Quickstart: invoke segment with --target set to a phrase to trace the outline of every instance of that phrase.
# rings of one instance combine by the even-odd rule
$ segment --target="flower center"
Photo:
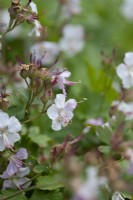
[[[3,127],[5,128],[0,128],[0,136],[3,136],[4,132],[5,134],[7,130],[7,127]]]
[[[66,115],[63,109],[61,109],[58,114],[59,114],[58,121],[60,122],[64,122],[62,123],[68,124],[68,120]]]

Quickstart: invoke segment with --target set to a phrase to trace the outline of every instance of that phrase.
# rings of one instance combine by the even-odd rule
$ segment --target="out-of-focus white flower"
[[[81,10],[80,0],[67,0],[63,3],[62,8],[62,13],[63,17],[68,18],[72,16],[73,15],[75,15],[80,14]]]
[[[65,95],[61,94],[58,94],[56,95],[55,104],[53,104],[49,107],[47,111],[47,115],[48,115],[51,120],[52,118],[52,129],[56,131],[61,130],[62,126],[64,127],[67,126],[70,121],[73,117],[73,110],[76,108],[77,104],[76,100],[72,99],[69,99],[66,103],[65,100]]]
[[[119,103],[117,109],[118,107],[118,110],[124,113],[126,117],[127,120],[129,120],[133,119],[133,102],[126,103],[122,101],[122,102]]]
[[[8,26],[10,20],[10,16],[8,10],[4,9],[5,10],[0,10],[0,20],[4,25],[5,23],[5,29],[4,27],[5,31]],[[15,37],[20,37],[20,34],[22,30],[21,26],[16,26],[18,27],[15,27],[12,31],[7,34],[7,37],[10,39],[17,38]]]
[[[103,124],[103,120],[100,118],[94,119],[96,118],[90,118],[92,119],[88,119],[86,122],[86,124],[94,126],[101,126]]]
[[[118,66],[116,71],[118,76],[119,76],[122,81],[123,87],[127,89],[128,88],[129,88],[133,86],[133,52],[129,52],[125,54],[124,61],[124,65],[123,63]]]
[[[104,177],[98,177],[97,169],[95,167],[91,167],[87,169],[87,179],[81,186],[77,188],[76,194],[76,198],[73,199],[78,200],[78,199],[87,200],[93,200],[97,199],[97,197],[99,192],[99,188],[102,184],[103,185],[107,184],[107,179]]]
[[[46,42],[40,42],[33,45],[30,50],[31,52],[35,51],[36,53],[36,59],[40,59],[41,56],[42,58],[41,60],[42,64],[49,64],[53,63],[56,59],[60,52],[60,49],[58,44],[54,42],[44,41]]]
[[[133,175],[133,149],[129,148],[128,148],[125,153],[125,157],[128,161],[129,159],[128,167],[127,165],[127,170],[128,174]]]
[[[131,0],[124,0],[122,5],[121,8],[121,12],[123,16],[129,20],[133,20],[133,1]]]
[[[37,37],[41,36],[41,32],[43,29],[42,25],[40,23],[36,18],[33,22],[35,26],[29,34],[29,36],[32,36],[35,32],[35,34]],[[33,2],[31,2],[30,5],[32,11],[36,13],[38,13],[36,4]]]
[[[87,125],[83,130],[84,135],[85,134],[88,133],[92,125],[93,126],[99,126],[103,125],[103,121],[102,118],[96,118],[98,119],[93,118],[89,118],[91,119],[86,120],[85,125]]]
[[[70,56],[72,56],[79,52],[83,49],[85,44],[84,39],[84,30],[82,26],[80,25],[75,25],[69,24],[63,27],[63,36],[60,40],[59,42],[60,48],[63,51]]]
[[[13,116],[9,118],[8,114],[3,112],[4,111],[0,111],[0,151],[3,151],[6,147],[8,148],[12,148],[12,147],[16,141],[20,140],[20,134],[19,136],[18,132],[21,131],[21,125],[16,117]]]

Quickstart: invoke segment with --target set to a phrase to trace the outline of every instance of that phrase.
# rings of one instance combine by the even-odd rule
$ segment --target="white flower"
[[[58,44],[54,42],[44,41],[46,42],[39,42],[33,45],[30,50],[31,50],[31,52],[35,51],[36,53],[36,58],[39,59],[40,59],[41,56],[42,58],[41,60],[42,64],[46,65],[44,64],[49,64],[53,63],[56,59],[60,52],[60,49]]]
[[[5,29],[4,27],[5,30],[5,32],[7,28],[10,20],[10,16],[8,10],[4,9],[2,10],[0,10],[0,22],[4,23],[5,25]],[[22,27],[20,26],[15,27],[12,31],[10,31],[7,35],[8,39],[11,39],[12,41],[13,38],[20,37],[20,35],[22,31]]]
[[[82,51],[83,48],[85,44],[84,41],[84,30],[82,26],[80,25],[75,25],[69,24],[63,27],[63,36],[59,42],[60,48],[60,49],[66,53],[70,56],[72,56],[81,51]]]
[[[131,0],[124,0],[122,5],[121,8],[121,12],[125,18],[129,19],[127,20],[132,20],[133,18],[133,1]]]
[[[8,148],[12,148],[12,147],[16,141],[20,140],[20,134],[19,136],[18,132],[21,131],[21,125],[18,120],[18,119],[13,116],[11,117],[9,117],[7,113],[5,113],[2,111],[0,111],[0,151],[3,151],[6,147]]]
[[[76,194],[77,199],[89,200],[96,199],[97,199],[97,198],[99,191],[99,187],[100,185],[104,185],[107,184],[107,179],[104,177],[98,177],[97,170],[95,167],[89,167],[87,170],[87,180],[77,189]]]
[[[112,197],[112,200],[124,200],[124,199],[119,192],[115,192]]]
[[[116,72],[117,70],[117,75],[119,76],[122,81],[123,87],[125,88],[129,88],[133,86],[133,52],[129,52],[125,54],[124,63],[123,65],[123,63],[118,66]]]
[[[126,103],[122,101],[123,102],[120,102],[118,106],[118,110],[122,112],[126,115],[126,119],[129,120],[133,119],[133,103],[132,102],[128,103]]]
[[[41,30],[43,29],[42,26],[39,21],[35,19],[33,23],[34,23],[35,26],[29,34],[29,36],[32,36],[35,31],[35,35],[38,37],[41,36]],[[30,5],[32,12],[38,13],[36,4],[33,2],[31,2]]]
[[[129,159],[128,167],[127,165],[127,170],[128,174],[133,175],[133,149],[129,148],[127,148],[125,153],[125,157],[128,161]]]
[[[56,95],[55,104],[53,104],[49,107],[47,111],[47,115],[48,115],[51,120],[52,118],[52,129],[56,131],[61,130],[62,126],[64,127],[68,125],[69,121],[73,118],[73,113],[72,111],[76,108],[77,104],[76,100],[72,99],[69,99],[66,103],[65,100],[65,95],[61,94],[58,94]]]
[[[65,1],[62,7],[62,15],[66,18],[70,18],[72,14],[73,15],[76,15],[80,13],[81,11],[80,0],[69,0]]]

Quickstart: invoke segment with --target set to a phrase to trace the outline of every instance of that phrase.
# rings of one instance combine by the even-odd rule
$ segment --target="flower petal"
[[[38,13],[36,4],[33,2],[31,2],[30,5],[32,11],[36,13]]]
[[[65,95],[61,94],[57,94],[56,96],[55,103],[58,109],[63,109],[65,105]]]
[[[69,99],[65,104],[65,110],[70,111],[72,111],[76,108],[77,104],[76,100],[74,99]]]
[[[21,131],[22,126],[21,125],[17,118],[13,116],[9,118],[11,119],[8,120],[8,129],[10,133],[16,133],[20,131]]]
[[[18,170],[18,169],[14,162],[11,160],[6,170],[8,175],[11,176],[15,174]]]
[[[21,178],[29,174],[30,172],[30,171],[29,167],[23,167],[25,168],[20,168],[17,173],[17,177]]]
[[[48,108],[47,113],[47,114],[50,119],[55,120],[58,116],[58,110],[55,104],[54,104]]]
[[[123,64],[121,64],[117,67],[116,71],[118,76],[122,79],[128,76],[128,73],[127,66]]]
[[[57,120],[53,120],[52,123],[52,129],[56,131],[61,130],[61,123]]]
[[[8,134],[7,136],[9,141],[12,146],[13,146],[15,142],[20,140],[20,135],[17,133],[13,133],[15,134]]]
[[[27,150],[24,148],[20,148],[19,151],[15,154],[15,158],[16,157],[21,160],[27,159],[28,155]]]
[[[63,79],[64,78],[69,77],[71,74],[71,72],[67,71],[62,72],[60,75]]]
[[[7,123],[9,118],[8,114],[3,112],[3,111],[0,110],[0,128],[3,128],[7,126]]]
[[[16,187],[12,180],[5,180],[3,184],[3,189],[10,188],[16,189]]]
[[[25,178],[17,179],[16,181],[16,185],[20,186],[18,187],[19,190],[19,187],[23,188],[21,189],[28,188],[30,185],[32,183],[27,181],[29,181],[31,179],[24,177]],[[27,182],[28,182],[27,184],[26,181]],[[26,184],[24,184],[25,182]]]
[[[0,137],[0,152],[2,152],[5,148],[3,137]]]
[[[127,52],[125,55],[124,61],[126,65],[131,66],[133,67],[133,52]]]

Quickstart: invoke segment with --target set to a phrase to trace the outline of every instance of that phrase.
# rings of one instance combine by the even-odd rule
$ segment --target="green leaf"
[[[17,104],[19,105],[17,106],[13,106],[9,107],[7,111],[10,116],[16,116],[19,120],[23,120],[25,115],[25,107],[22,105]]]
[[[97,134],[98,138],[101,142],[105,142],[104,143],[109,145],[111,140],[112,135],[112,131],[111,128],[105,126],[104,128],[102,127],[98,127],[97,130]]]
[[[45,166],[40,165],[36,165],[33,169],[34,172],[37,173],[41,173],[45,170]]]
[[[29,131],[29,136],[32,141],[33,142],[42,147],[43,147],[43,148],[48,146],[49,141],[51,141],[51,139],[46,135],[40,133],[40,129],[38,127],[34,126],[35,127],[31,127]]]
[[[109,146],[99,146],[99,148],[98,148],[101,153],[109,154],[111,150],[111,147]]]
[[[62,192],[56,191],[58,190],[54,191],[48,192],[40,190],[35,190],[32,195],[30,199],[31,200],[63,200],[64,199],[62,194],[60,193]]]
[[[64,187],[63,179],[62,181],[61,178],[58,176],[52,175],[54,176],[42,176],[37,179],[37,185],[38,189],[45,190],[54,190],[59,188]]]
[[[3,200],[1,199],[6,198],[12,195],[15,195],[15,196],[9,199],[14,200],[19,200],[17,199],[22,200],[28,200],[26,196],[25,195],[21,193],[22,194],[18,194],[16,195],[14,194],[18,192],[18,190],[13,190],[7,189],[9,190],[4,190],[2,191],[2,195],[0,196],[0,200]]]

